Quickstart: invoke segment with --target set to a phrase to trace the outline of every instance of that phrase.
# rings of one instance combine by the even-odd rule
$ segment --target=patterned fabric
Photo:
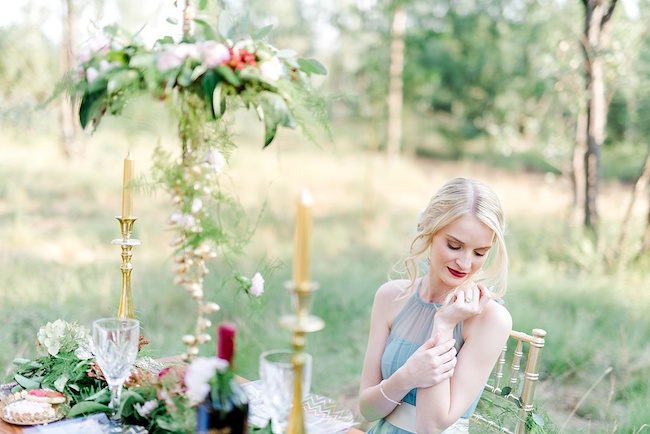
[[[419,294],[422,283],[421,279],[418,287],[395,318],[382,356],[381,363],[382,378],[387,379],[406,362],[409,357],[430,337],[433,327],[433,321],[436,313],[441,304],[425,302]],[[396,427],[382,418],[378,423],[369,430],[367,434],[409,434],[409,432]],[[453,334],[458,352],[464,343],[462,336],[462,322],[455,327]],[[480,392],[475,400],[461,417],[463,419],[469,419],[477,406],[480,398]],[[416,404],[417,389],[413,389],[401,400],[412,405]]]

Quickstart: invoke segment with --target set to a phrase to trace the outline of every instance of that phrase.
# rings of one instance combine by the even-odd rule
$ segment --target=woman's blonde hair
[[[432,197],[428,205],[421,215],[417,228],[417,234],[410,244],[409,252],[404,261],[405,268],[411,283],[406,288],[402,297],[410,295],[414,289],[419,270],[418,261],[422,255],[428,253],[432,240],[436,233],[463,215],[472,215],[492,230],[494,234],[494,244],[482,269],[476,276],[474,280],[485,285],[491,291],[492,297],[500,297],[505,294],[507,287],[507,277],[508,259],[504,236],[505,224],[502,208],[498,197],[488,186],[477,180],[459,177],[450,180]]]

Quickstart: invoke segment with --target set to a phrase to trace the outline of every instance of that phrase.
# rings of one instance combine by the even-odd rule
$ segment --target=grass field
[[[392,272],[415,228],[417,214],[440,185],[451,176],[472,176],[488,182],[501,196],[508,220],[507,240],[511,257],[509,291],[505,299],[518,330],[543,327],[548,333],[537,396],[540,407],[558,428],[567,421],[565,432],[606,432],[635,433],[649,431],[650,355],[648,261],[610,271],[600,258],[616,237],[630,187],[610,182],[602,187],[600,205],[604,229],[600,249],[592,247],[570,215],[570,184],[560,177],[534,173],[510,172],[479,163],[405,159],[389,162],[375,154],[364,152],[349,138],[320,148],[303,141],[298,133],[283,131],[271,148],[261,152],[262,131],[242,123],[235,140],[241,145],[231,157],[225,180],[245,210],[251,224],[260,216],[259,224],[243,255],[232,257],[245,275],[262,269],[267,289],[260,301],[218,290],[221,278],[233,273],[217,259],[208,278],[209,297],[223,306],[214,322],[230,318],[240,324],[237,371],[246,378],[257,378],[257,357],[262,350],[290,345],[290,334],[277,326],[280,315],[289,311],[289,299],[283,286],[291,272],[293,203],[301,187],[310,187],[315,201],[311,275],[320,285],[313,311],[327,322],[325,330],[308,336],[308,351],[314,355],[313,391],[337,398],[354,409],[374,291]],[[155,145],[174,149],[173,128],[164,123],[153,128],[135,115],[128,121],[107,120],[95,135],[86,139],[85,154],[67,162],[60,153],[55,136],[37,124],[27,129],[7,128],[1,150],[0,171],[0,350],[0,372],[6,374],[13,356],[33,356],[35,333],[43,323],[60,318],[88,325],[94,318],[115,313],[121,280],[119,249],[109,243],[120,234],[113,216],[119,214],[122,159],[129,148],[134,151],[137,172],[145,174]],[[170,209],[164,192],[142,188],[135,198],[136,234],[143,244],[134,251],[134,302],[153,356],[173,355],[183,350],[180,338],[193,324],[193,304],[185,292],[171,284],[169,233],[163,228]],[[639,239],[646,201],[638,203],[631,240]],[[211,344],[201,348],[204,356],[215,352]],[[613,372],[596,382],[610,366]]]

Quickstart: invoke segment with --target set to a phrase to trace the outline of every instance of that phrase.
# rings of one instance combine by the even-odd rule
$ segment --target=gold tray
[[[65,416],[63,407],[61,404],[57,405],[51,405],[54,411],[54,415],[45,412],[37,413],[27,413],[23,415],[6,410],[8,405],[14,402],[24,400],[27,395],[27,391],[22,391],[10,395],[0,400],[0,418],[8,423],[16,425],[34,425],[50,423],[61,419]]]

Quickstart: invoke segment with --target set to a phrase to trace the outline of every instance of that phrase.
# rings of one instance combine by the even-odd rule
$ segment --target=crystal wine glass
[[[264,400],[272,414],[273,419],[280,427],[282,432],[285,432],[287,427],[289,414],[293,403],[293,390],[294,377],[293,366],[291,362],[292,352],[288,350],[271,350],[263,352],[260,356],[260,361],[259,372],[263,385]],[[312,359],[309,354],[303,353],[305,358],[305,362],[302,373],[302,400],[306,397],[309,392],[311,380],[311,371]]]
[[[102,318],[93,322],[93,351],[96,360],[108,384],[111,395],[110,407],[112,412],[111,419],[111,432],[122,432],[119,411],[120,398],[123,384],[129,376],[137,354],[140,334],[139,329],[139,321],[134,319]]]

